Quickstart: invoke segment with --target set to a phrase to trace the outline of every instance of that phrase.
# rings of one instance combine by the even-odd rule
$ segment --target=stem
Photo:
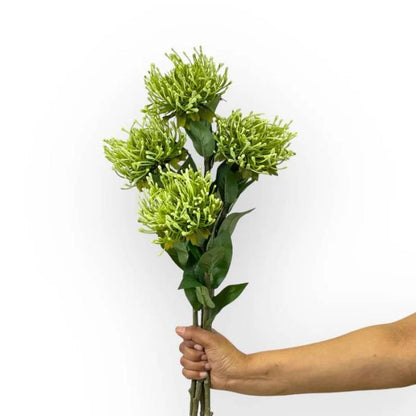
[[[205,416],[211,416],[212,414],[211,410],[210,409],[210,374],[208,371],[208,375],[207,377],[204,381],[204,393],[205,413],[202,415]]]
[[[210,373],[211,372],[207,371],[208,374],[206,378],[202,381],[203,385],[203,396],[201,400],[201,404],[203,403],[200,416],[213,416],[210,407]],[[209,312],[209,308],[204,305],[202,312],[201,327],[207,330],[211,330],[210,324],[208,326]],[[210,296],[213,297],[214,291],[213,289],[210,289]],[[209,275],[205,277],[209,279]]]
[[[196,387],[195,396],[193,399],[193,406],[191,416],[197,416],[198,409],[199,405],[200,397],[201,393],[202,383],[200,380],[197,380],[196,383]]]
[[[195,402],[194,404],[194,399],[196,387],[196,380],[192,380],[190,389],[188,390],[190,394],[190,411],[189,415],[192,416],[193,416],[194,412]],[[193,324],[194,326],[198,326],[198,310],[193,309]]]
[[[204,381],[201,380],[201,394],[200,405],[201,403],[200,412],[200,416],[204,416],[205,414],[205,389]]]

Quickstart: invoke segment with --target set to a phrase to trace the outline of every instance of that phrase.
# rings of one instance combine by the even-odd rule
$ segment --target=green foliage
[[[222,233],[226,233],[231,236],[239,220],[245,215],[253,211],[254,209],[255,208],[242,212],[238,212],[229,214],[222,223],[218,233],[220,236]]]
[[[198,121],[190,121],[187,129],[186,130],[193,143],[196,150],[201,156],[205,157],[209,157],[214,153],[215,149],[215,142],[214,137],[211,131],[211,124],[204,120]]]
[[[194,288],[186,288],[188,289],[184,289],[185,294],[187,298],[194,310],[199,310],[201,309],[203,305],[199,302],[197,297],[196,294],[196,289]]]
[[[222,202],[212,191],[212,183],[209,172],[204,176],[201,171],[195,171],[191,169],[187,169],[180,173],[169,171],[161,171],[157,181],[148,176],[148,185],[139,201],[139,220],[146,228],[140,230],[144,232],[156,233],[159,238],[153,242],[162,244],[166,250],[174,247],[175,242],[188,241],[195,245],[202,245],[210,234],[212,225],[214,224],[222,206]]]
[[[243,175],[257,179],[258,174],[262,173],[276,175],[278,170],[284,168],[278,168],[278,165],[287,160],[296,153],[288,149],[290,142],[297,134],[289,131],[290,122],[285,124],[276,116],[272,122],[262,118],[257,114],[251,112],[244,118],[240,110],[234,110],[229,117],[225,118],[221,117],[217,117],[217,124],[218,128],[215,136],[218,148],[216,155],[217,160],[225,160],[231,164],[235,164],[239,166]]]
[[[195,288],[203,285],[195,276],[194,270],[193,268],[189,268],[184,270],[183,277],[178,289],[184,289]]]
[[[104,140],[105,144],[104,149],[105,155],[108,160],[113,163],[113,170],[122,177],[128,180],[127,188],[138,187],[140,190],[147,185],[146,177],[152,172],[156,172],[159,166],[164,167],[168,165],[175,166],[186,157],[186,153],[183,148],[186,140],[186,135],[177,128],[174,123],[164,121],[158,117],[145,116],[141,124],[135,121],[130,129],[128,138],[126,141],[113,138]]]
[[[209,287],[214,289],[218,287],[226,276],[230,267],[232,255],[232,247],[231,240],[229,240],[228,244],[225,244],[214,246],[203,254],[195,268],[195,272],[200,279],[206,274],[209,278]]]
[[[217,186],[222,199],[229,208],[237,199],[239,195],[239,184],[243,179],[237,165],[231,165],[225,162],[223,162],[218,168],[217,172],[216,181]]]
[[[218,295],[214,296],[213,300],[214,306],[210,312],[210,316],[207,323],[210,327],[216,315],[227,305],[232,302],[240,295],[247,285],[248,283],[229,285],[222,290]]]
[[[151,64],[150,70],[145,78],[145,84],[148,94],[149,104],[145,106],[143,111],[160,115],[177,116],[178,125],[184,126],[189,115],[194,120],[205,119],[210,122],[216,105],[231,83],[228,79],[228,68],[224,68],[222,63],[216,65],[212,57],[205,56],[201,46],[198,51],[195,47],[191,57],[184,53],[185,61],[173,48],[171,53],[164,54],[175,66],[167,74],[162,74],[155,64]]]
[[[195,289],[196,296],[199,302],[204,306],[206,306],[210,308],[214,308],[216,306],[215,305],[210,296],[207,287],[203,286],[197,286]]]

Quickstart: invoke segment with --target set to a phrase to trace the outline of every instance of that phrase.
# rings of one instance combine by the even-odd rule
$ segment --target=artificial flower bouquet
[[[231,212],[239,196],[263,174],[277,175],[282,163],[295,154],[288,146],[297,133],[290,131],[290,123],[285,123],[277,116],[271,121],[254,112],[244,115],[238,108],[225,118],[217,113],[217,107],[231,83],[228,79],[228,70],[222,63],[216,64],[212,57],[207,57],[200,47],[194,49],[190,58],[185,52],[182,57],[174,50],[165,54],[174,67],[164,75],[153,63],[144,79],[149,101],[142,110],[142,121],[135,120],[129,131],[123,129],[128,135],[127,140],[105,139],[104,149],[106,158],[112,163],[114,171],[126,180],[126,188],[135,188],[140,192],[138,220],[144,227],[139,230],[157,235],[154,242],[162,247],[182,271],[182,277],[178,289],[183,290],[193,310],[193,324],[209,330],[218,313],[241,294],[248,283],[228,285],[216,293],[226,276],[232,259],[232,234],[239,219],[248,212]],[[212,416],[210,400],[210,373],[204,380],[192,380],[190,388],[190,415]],[[188,137],[196,151],[191,151],[186,146]],[[202,158],[200,166],[193,158],[196,154]]]

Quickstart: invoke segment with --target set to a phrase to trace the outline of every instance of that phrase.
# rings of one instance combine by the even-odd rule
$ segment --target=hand
[[[231,390],[231,386],[233,381],[243,377],[246,364],[246,359],[247,355],[238,350],[234,345],[218,332],[212,329],[212,332],[196,326],[190,326],[186,327],[177,327],[175,332],[185,340],[180,344],[179,349],[183,354],[180,360],[183,367],[182,373],[186,378],[198,380],[204,379],[207,375],[207,371],[210,371],[210,380],[211,388],[221,390]]]

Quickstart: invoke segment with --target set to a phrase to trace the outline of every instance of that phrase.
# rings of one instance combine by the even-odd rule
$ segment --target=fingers
[[[180,336],[185,340],[192,341],[197,344],[198,344],[204,348],[212,346],[215,338],[215,334],[210,331],[201,328],[196,326],[188,326],[186,327],[176,327],[176,333]]]
[[[203,361],[196,362],[186,359],[183,355],[180,360],[180,362],[185,369],[193,371],[205,371],[208,363]]]
[[[188,370],[184,368],[182,371],[182,373],[186,378],[190,379],[199,380],[203,379],[207,376],[207,372],[205,371],[200,372],[196,371]]]
[[[197,362],[202,360],[202,356],[203,356],[207,357],[203,351],[196,350],[186,345],[184,340],[179,346],[179,351],[182,352],[183,356],[187,359],[191,361]]]

